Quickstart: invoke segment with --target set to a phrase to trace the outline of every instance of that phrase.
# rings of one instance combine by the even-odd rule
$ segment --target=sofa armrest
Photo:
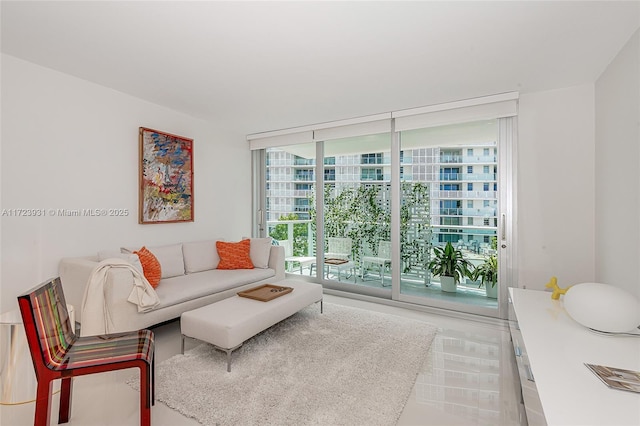
[[[275,280],[277,281],[285,279],[285,261],[284,246],[277,246],[273,245],[271,247],[269,260],[268,264],[269,268],[274,269],[276,273]]]
[[[130,270],[119,268],[111,268],[107,274],[106,281],[104,285],[104,293],[105,303],[108,307],[109,312],[116,331],[132,331],[141,328],[134,319],[139,318],[137,305],[128,301],[129,296],[134,286],[134,277]]]
[[[62,258],[59,264],[59,274],[62,284],[66,303],[74,306],[76,322],[81,322],[81,309],[85,291],[90,275],[98,263],[96,259],[89,257],[76,257],[74,258]]]
[[[62,258],[59,265],[59,273],[63,287],[66,303],[73,305],[75,310],[75,316],[76,322],[82,323],[82,303],[84,298],[84,294],[91,274],[99,262],[95,259],[90,257],[84,258],[81,257],[77,258]],[[135,304],[128,302],[128,298],[133,286],[133,275],[129,270],[117,268],[112,268],[107,274],[104,290],[105,303],[109,306],[109,310],[111,314],[119,314],[125,311],[134,314],[138,312]]]

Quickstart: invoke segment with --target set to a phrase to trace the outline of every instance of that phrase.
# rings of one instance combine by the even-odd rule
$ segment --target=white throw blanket
[[[84,336],[105,334],[115,332],[110,310],[105,298],[105,286],[108,272],[112,268],[123,268],[129,270],[133,276],[133,287],[127,301],[138,305],[138,312],[146,312],[151,310],[160,303],[157,294],[142,273],[125,260],[116,258],[104,259],[97,265],[90,275],[84,295],[81,309],[82,314],[81,335]]]

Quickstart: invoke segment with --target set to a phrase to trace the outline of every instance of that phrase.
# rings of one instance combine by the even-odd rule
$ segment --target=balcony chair
[[[325,262],[330,259],[336,260],[336,259],[345,261],[344,265],[338,264],[331,264],[325,263],[325,274],[328,275],[331,268],[337,271],[338,280],[341,281],[341,273],[345,270],[350,270],[354,277],[356,276],[355,268],[354,264],[351,260],[352,250],[352,242],[351,238],[335,237],[327,237],[327,250],[324,255]],[[313,270],[316,266],[315,262],[310,265],[310,274],[313,274]]]
[[[339,259],[348,260],[351,258],[352,250],[352,242],[351,238],[328,237],[327,240],[328,244],[327,251],[325,254],[325,259]]]
[[[338,270],[338,279],[340,282],[341,276],[341,271],[346,268],[355,269],[352,262],[350,262],[351,256],[351,249],[352,245],[351,238],[328,237],[327,240],[327,252],[325,252],[324,257],[325,262],[330,259],[334,259],[345,260],[345,266],[337,265],[331,265],[325,264],[325,274],[328,274],[330,266],[332,266]],[[315,258],[309,269],[309,275],[312,275],[316,266]]]
[[[72,378],[77,376],[136,367],[140,369],[140,425],[149,426],[151,419],[151,405],[155,403],[154,380],[154,335],[150,330],[94,336],[78,337],[74,332],[74,326],[70,321],[61,284],[60,278],[53,278],[17,298],[37,379],[37,387],[34,426],[49,425],[53,380],[61,379],[59,414],[58,423],[68,423],[71,413]]]
[[[287,266],[287,272],[291,264],[298,263],[299,267],[300,275],[302,275],[303,267],[310,267],[315,261],[316,257],[306,256],[293,256],[293,246],[291,240],[278,240],[278,245],[283,246],[285,253],[285,263]],[[311,275],[311,268],[310,273]]]
[[[373,264],[378,266],[380,275],[381,284],[384,286],[384,271],[387,266],[391,267],[391,241],[379,241],[377,255],[375,256],[363,256],[361,260],[361,277],[364,281],[364,273],[366,269],[367,264]]]

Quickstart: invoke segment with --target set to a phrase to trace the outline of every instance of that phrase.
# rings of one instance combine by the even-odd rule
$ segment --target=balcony
[[[462,174],[460,173],[440,173],[439,176],[439,180],[442,181],[461,181],[462,179]]]
[[[439,215],[456,216],[460,216],[464,213],[462,208],[435,208],[431,211],[433,215]]]
[[[462,163],[464,158],[460,155],[442,155],[439,157],[441,165],[442,164],[461,163]]]
[[[497,163],[497,156],[495,155],[490,155],[488,156],[465,156],[463,160],[464,163],[481,164],[493,164]]]
[[[315,166],[315,159],[309,159],[298,157],[296,157],[293,162],[294,167],[295,166]]]
[[[266,191],[267,198],[278,198],[282,197],[287,198],[310,198],[313,194],[313,189],[305,190],[295,190],[291,189],[287,190],[278,188],[273,188],[275,189],[270,189]]]
[[[313,175],[294,175],[293,180],[297,182],[315,182],[315,176]]]
[[[279,240],[287,240],[293,244],[285,244],[287,273],[336,281],[337,277],[328,270],[323,273],[311,265],[315,263],[315,228],[310,221],[306,218],[297,220],[267,221],[268,234]],[[439,241],[454,241],[457,247],[464,250],[465,257],[472,262],[479,262],[485,256],[494,253],[486,239],[496,237],[496,227],[459,225],[451,223],[438,225],[434,223],[429,227],[434,231],[428,233],[428,240],[414,240],[409,246],[419,243],[424,248],[428,248]],[[412,250],[408,246],[400,249],[400,293],[418,297],[442,297],[438,279],[433,280],[424,265],[407,263],[409,261],[401,256]],[[392,275],[388,269],[379,274],[375,268],[369,270],[365,268],[361,269],[360,258],[367,249],[363,243],[356,243],[353,262],[360,273],[343,274],[341,281],[342,285],[353,284],[360,286],[390,289],[393,283]],[[482,305],[487,300],[484,291],[478,289],[478,284],[465,279],[459,284],[457,297],[465,297],[465,303],[475,303],[479,301]],[[413,265],[409,270],[404,269],[406,265]],[[451,219],[463,219],[459,216]]]
[[[435,190],[431,192],[431,197],[434,199],[484,199],[497,200],[497,191],[457,191],[439,190]]]
[[[466,208],[462,209],[462,215],[468,217],[484,218],[487,217],[491,218],[495,218],[497,210],[495,207],[481,207],[479,208]]]
[[[462,180],[465,181],[476,181],[491,182],[495,182],[497,178],[497,174],[493,173],[467,173],[462,175]]]

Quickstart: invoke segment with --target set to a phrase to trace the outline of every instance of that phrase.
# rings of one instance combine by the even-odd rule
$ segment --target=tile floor
[[[422,425],[526,425],[526,420],[520,421],[518,387],[508,328],[441,316],[417,311],[330,295],[325,295],[325,302],[359,307],[425,321],[438,327],[439,331],[429,351],[423,370],[419,373],[411,395],[398,422],[397,426]],[[82,377],[74,379],[74,397],[72,403],[72,416],[69,425],[137,425],[139,419],[137,394],[123,381],[131,375],[130,370]],[[174,322],[156,328],[157,347],[156,351],[158,363],[180,352],[179,323]],[[34,403],[14,406],[0,406],[0,424],[8,426],[33,424]],[[175,426],[182,425],[199,425],[194,420],[186,418],[158,401],[152,410],[152,424],[157,425]],[[56,424],[58,399],[56,394],[52,408],[52,424]]]

